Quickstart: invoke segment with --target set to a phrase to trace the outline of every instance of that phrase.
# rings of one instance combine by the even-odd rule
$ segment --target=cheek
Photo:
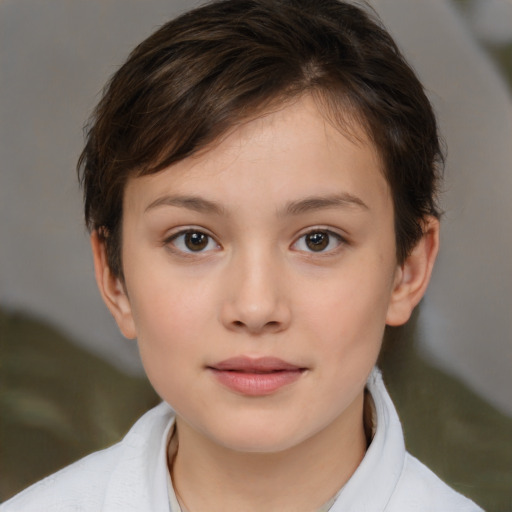
[[[158,340],[161,334],[166,338],[173,332],[178,339],[183,329],[193,329],[204,314],[208,297],[208,290],[204,279],[200,279],[178,268],[173,267],[162,254],[155,255],[151,253],[140,261],[135,261],[135,270],[143,269],[141,273],[134,271],[130,272],[131,281],[127,283],[134,320],[139,338],[147,338],[150,333],[152,339]]]
[[[210,297],[206,290],[189,282],[177,278],[164,280],[159,273],[157,280],[149,273],[143,281],[131,283],[133,290],[132,313],[137,332],[140,355],[147,375],[159,393],[167,380],[179,381],[181,372],[200,363],[202,358],[209,355],[204,349],[204,341],[208,336],[216,313]]]
[[[312,318],[325,327],[332,326],[333,330],[338,330],[348,336],[353,336],[359,333],[363,338],[380,326],[384,327],[386,315],[391,295],[391,282],[377,272],[352,272],[348,269],[338,276],[332,276],[316,286],[317,292],[311,292],[305,297],[307,301],[303,306],[304,311],[314,311]]]
[[[310,336],[323,346],[324,357],[330,357],[334,366],[348,366],[347,362],[354,366],[373,364],[378,355],[383,336],[390,294],[390,285],[380,272],[352,272],[348,271],[323,283],[319,283],[318,292],[309,294],[306,302],[302,303],[300,315],[308,325],[302,327],[308,330]]]
[[[324,301],[318,300],[315,306],[315,314],[309,317],[312,321],[303,329],[309,329],[308,337],[314,341],[316,389],[323,389],[316,399],[319,410],[328,410],[333,417],[342,412],[361,392],[365,385],[368,376],[376,362],[381,348],[385,325],[385,310],[382,301],[377,301],[359,285],[354,288],[346,286],[343,290],[332,291],[333,297],[326,297]],[[362,291],[365,291],[366,301],[362,297]]]
[[[189,344],[202,332],[203,326],[209,322],[212,308],[208,308],[204,294],[196,293],[181,293],[178,287],[160,294],[154,293],[145,302],[141,301],[140,307],[134,306],[134,319],[138,332],[139,340],[145,344],[156,346],[161,345],[162,349],[166,347],[178,349],[182,346]]]

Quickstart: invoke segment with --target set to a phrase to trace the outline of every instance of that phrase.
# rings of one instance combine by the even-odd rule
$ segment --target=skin
[[[104,247],[95,234],[91,237],[99,289],[125,337],[137,338],[144,367],[156,391],[176,410],[179,448],[173,468],[173,484],[190,512],[244,510],[312,511],[328,501],[352,475],[366,451],[362,412],[365,382],[378,357],[385,325],[404,324],[426,289],[437,251],[439,225],[435,219],[425,219],[425,235],[403,265],[397,265],[392,200],[377,152],[359,126],[351,126],[356,137],[347,137],[326,121],[312,98],[307,97],[240,125],[212,147],[157,174],[129,180],[125,191],[122,251],[124,282],[112,275],[106,262]],[[221,361],[240,356],[247,358],[275,357],[301,369],[299,377],[271,393],[256,397],[237,392],[221,383],[211,369]],[[205,243],[194,246],[183,232],[188,230]],[[319,248],[310,242],[319,238],[329,243]]]

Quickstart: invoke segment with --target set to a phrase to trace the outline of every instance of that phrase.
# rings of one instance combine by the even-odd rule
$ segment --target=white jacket
[[[173,410],[163,402],[140,418],[121,442],[107,449],[88,456],[35,484],[0,506],[0,512],[179,512],[170,508],[166,457],[168,434],[174,422]],[[377,418],[375,435],[363,461],[341,491],[329,512],[476,512],[482,509],[446,485],[418,460],[406,452],[399,418],[384,385],[379,371],[375,370],[369,378],[368,387],[374,401]]]

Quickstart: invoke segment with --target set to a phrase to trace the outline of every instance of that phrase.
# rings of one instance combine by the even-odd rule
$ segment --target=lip
[[[269,357],[252,358],[243,356],[227,359],[207,367],[212,373],[215,378],[224,386],[237,393],[248,396],[264,396],[272,394],[276,392],[280,389],[293,383],[300,379],[306,369],[277,358]]]

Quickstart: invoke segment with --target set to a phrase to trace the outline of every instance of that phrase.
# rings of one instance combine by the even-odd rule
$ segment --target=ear
[[[109,267],[106,252],[105,244],[96,231],[91,234],[91,244],[94,262],[95,274],[96,281],[101,295],[105,303],[116,321],[118,326],[122,333],[126,338],[132,339],[136,337],[136,331],[133,319],[130,302],[123,281],[114,275]]]
[[[420,301],[426,291],[439,248],[439,220],[434,217],[428,217],[424,223],[424,234],[405,261],[397,270],[390,302],[386,318],[387,325],[394,326],[402,325],[409,319],[414,308]]]

